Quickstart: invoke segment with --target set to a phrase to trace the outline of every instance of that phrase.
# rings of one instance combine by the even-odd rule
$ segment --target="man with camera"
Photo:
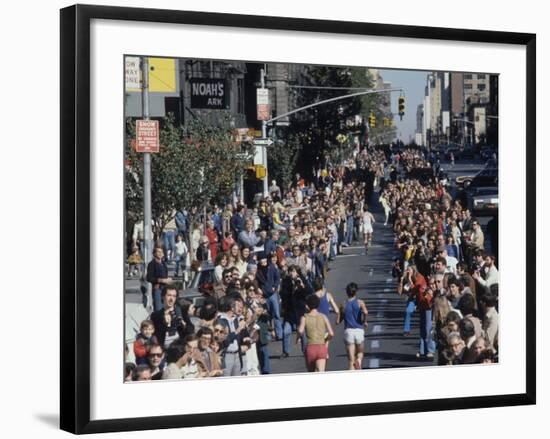
[[[181,307],[176,303],[177,299],[177,291],[175,286],[171,285],[166,285],[161,292],[162,308],[152,313],[149,319],[153,322],[155,329],[155,333],[161,346],[166,348],[174,341],[178,339],[182,339],[188,334],[194,333],[194,327],[188,316],[183,313]]]

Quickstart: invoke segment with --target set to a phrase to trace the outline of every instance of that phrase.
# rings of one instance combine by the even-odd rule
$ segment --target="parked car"
[[[496,187],[498,184],[498,168],[493,162],[489,162],[484,168],[474,175],[459,176],[455,178],[455,181],[458,186],[462,187],[470,193],[474,188],[485,187]]]
[[[498,187],[494,186],[489,187],[481,187],[475,188],[471,195],[470,201],[471,200],[470,208],[474,216],[491,216],[497,214],[499,205]]]

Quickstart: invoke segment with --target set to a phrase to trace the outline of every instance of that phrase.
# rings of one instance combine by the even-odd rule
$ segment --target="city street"
[[[403,337],[403,317],[406,304],[406,296],[399,296],[396,291],[396,281],[392,278],[391,269],[393,258],[398,255],[393,246],[393,233],[390,225],[384,226],[384,215],[375,193],[371,207],[375,219],[373,241],[367,256],[362,242],[355,242],[351,247],[343,247],[343,254],[338,256],[331,264],[326,287],[333,295],[339,305],[346,300],[345,288],[348,283],[355,282],[359,285],[358,298],[364,300],[369,312],[368,323],[365,339],[365,354],[362,365],[362,369],[423,366],[434,364],[438,359],[429,360],[416,358],[419,341],[419,332],[418,313],[413,314],[411,335]],[[272,373],[293,373],[306,371],[301,347],[293,333],[290,357],[281,359],[282,342],[274,341],[270,343],[269,348]],[[134,278],[126,280],[127,341],[133,341],[135,334],[129,327],[138,328],[140,322],[148,316],[141,304],[140,280]],[[331,313],[330,319],[335,335],[329,346],[329,358],[326,371],[347,370],[347,357],[343,340],[344,324],[335,325],[335,314]],[[442,162],[442,168],[447,173],[453,189],[455,178],[460,175],[475,175],[486,164],[480,160],[456,162],[453,168],[448,161]],[[489,218],[481,217],[480,222],[484,228]],[[175,268],[170,266],[170,272]]]
[[[416,359],[415,355],[418,349],[418,316],[413,318],[413,329],[409,337],[403,337],[402,323],[406,299],[397,295],[395,287],[396,283],[391,274],[391,262],[394,255],[393,244],[393,233],[390,226],[385,227],[383,213],[376,201],[372,206],[376,222],[374,226],[373,243],[367,256],[363,246],[358,243],[343,249],[343,255],[337,257],[331,266],[326,289],[333,294],[337,303],[343,303],[346,297],[345,286],[350,282],[356,282],[359,287],[358,297],[365,301],[369,312],[368,329],[365,340],[365,355],[362,366],[363,369],[376,368],[417,366],[427,365],[426,361]],[[272,343],[270,347],[271,355],[271,366],[274,373],[305,371],[304,360],[299,345],[294,344],[290,358],[278,359],[281,352],[281,343]],[[336,336],[330,343],[327,370],[347,370],[347,357],[343,340],[344,324],[334,326],[334,314],[330,319]]]
[[[486,250],[495,256],[498,266],[498,76],[452,72],[395,71],[386,69],[126,57],[128,136],[135,142],[127,151],[127,274],[125,281],[125,341],[129,347],[137,338],[153,344],[153,337],[140,333],[141,322],[150,318],[153,305],[157,312],[165,308],[164,319],[157,319],[153,330],[164,335],[177,332],[182,344],[187,335],[196,335],[200,326],[211,327],[216,318],[232,322],[223,330],[229,338],[214,336],[214,344],[205,346],[224,357],[227,353],[243,352],[252,337],[268,344],[248,371],[231,370],[230,360],[223,374],[256,373],[301,373],[307,370],[301,344],[294,332],[289,353],[281,340],[267,341],[280,305],[282,316],[297,326],[315,277],[324,279],[325,287],[342,306],[348,299],[345,290],[352,281],[369,310],[362,369],[437,365],[437,355],[425,330],[420,344],[420,312],[413,313],[410,329],[403,329],[409,295],[396,293],[398,279],[392,277],[393,259],[398,257],[401,267],[410,264],[422,236],[430,259],[424,259],[424,271],[405,274],[419,311],[431,311],[433,296],[424,282],[433,280],[445,250],[457,263],[459,257],[473,276],[477,270],[470,249]],[[326,353],[320,336],[328,332],[308,319],[309,370],[348,370],[343,323],[336,326],[336,313],[329,314],[335,337],[330,342],[326,367],[323,364]],[[235,302],[247,301],[247,328],[232,329],[243,308]],[[167,284],[182,302],[177,305],[165,303],[161,293]],[[184,325],[169,313],[181,311],[194,327],[194,334],[186,334]],[[213,319],[204,318],[203,294],[213,298]],[[361,227],[360,240],[344,246],[350,227]],[[184,261],[187,282],[175,276],[175,260]],[[348,309],[347,326],[359,329],[362,320]],[[178,101],[168,106],[157,93],[179,93]],[[150,89],[139,98],[140,78],[151,78]],[[363,246],[363,234],[373,233],[372,244],[367,255]],[[148,254],[146,283],[137,268]],[[448,273],[456,274],[452,260],[443,261]],[[143,292],[152,289],[146,310],[143,306]],[[385,209],[396,221],[384,226]],[[384,180],[388,183],[381,194],[376,182]],[[451,304],[451,292],[437,289]],[[237,347],[223,344],[236,335]],[[193,109],[194,118],[185,117],[184,108]],[[188,316],[187,304],[193,301],[195,312]],[[275,302],[274,292],[280,292],[284,302]],[[465,244],[469,250],[465,253],[453,244]],[[264,363],[266,353],[271,361],[268,368]]]

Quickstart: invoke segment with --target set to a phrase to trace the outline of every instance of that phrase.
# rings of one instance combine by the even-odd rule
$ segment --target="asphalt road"
[[[366,256],[363,246],[358,243],[343,249],[343,254],[335,259],[331,264],[326,286],[328,291],[332,293],[337,303],[342,303],[346,300],[345,287],[349,282],[356,282],[359,287],[358,297],[364,300],[369,311],[368,328],[365,338],[365,355],[362,365],[363,369],[375,368],[421,366],[426,364],[426,360],[418,360],[415,355],[417,351],[419,335],[418,324],[418,316],[413,316],[412,331],[410,337],[404,337],[402,327],[403,317],[406,301],[396,293],[396,283],[391,274],[391,261],[395,253],[393,249],[393,234],[389,225],[385,228],[383,213],[377,202],[372,202],[372,208],[376,221],[374,225],[373,244]],[[305,365],[299,344],[293,343],[290,358],[279,359],[282,346],[280,342],[271,342],[270,347],[270,360],[272,373],[305,372]],[[329,346],[329,359],[327,363],[327,371],[347,370],[347,357],[343,340],[344,324],[335,326],[335,315],[331,313],[330,319],[335,335]],[[296,339],[293,333],[292,340]]]

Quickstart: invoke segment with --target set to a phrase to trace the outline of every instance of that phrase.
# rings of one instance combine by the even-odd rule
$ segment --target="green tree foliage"
[[[311,175],[312,168],[321,162],[323,157],[333,148],[337,146],[336,135],[346,131],[346,121],[360,112],[361,102],[356,97],[331,103],[325,104],[296,114],[291,120],[291,130],[299,141],[301,148],[299,159],[301,166],[301,171],[307,175]],[[320,87],[352,87],[352,69],[343,67],[319,66],[313,65],[307,67],[301,78],[301,85]],[[348,89],[337,89],[297,88],[296,93],[296,107],[301,107],[316,102],[351,93]]]
[[[375,88],[375,84],[371,74],[370,74],[366,68],[355,67],[350,69],[351,71],[351,83],[353,88],[363,88],[367,90]],[[364,119],[368,118],[371,111],[377,111],[382,103],[382,94],[377,93],[362,96],[356,99],[360,102],[360,111],[358,112]]]
[[[166,225],[173,217],[177,209],[184,208],[189,209],[196,207],[200,209],[211,201],[219,202],[231,196],[233,184],[243,173],[252,155],[252,145],[235,142],[229,121],[224,119],[219,127],[206,124],[199,119],[192,120],[184,127],[175,124],[172,115],[161,120],[160,139],[160,152],[151,154],[151,183],[153,230],[157,238]],[[143,155],[134,151],[129,142],[126,151],[126,203],[128,214],[137,221],[143,217]],[[128,139],[135,139],[135,122],[128,120]]]
[[[394,125],[388,127],[383,125],[383,117],[393,118],[391,114],[386,114],[381,110],[384,104],[384,100],[388,97],[381,93],[376,93],[363,96],[359,98],[361,102],[361,115],[365,121],[372,111],[376,119],[376,127],[369,129],[369,139],[375,143],[390,143],[395,139],[397,130]],[[351,76],[353,87],[364,87],[368,89],[375,86],[373,77],[365,68],[353,68]]]
[[[268,172],[270,180],[274,179],[282,185],[285,190],[290,186],[293,178],[296,165],[301,148],[300,147],[300,140],[295,134],[291,134],[286,140],[277,140],[272,147],[268,149],[269,158],[268,165]]]
[[[388,143],[395,138],[396,127],[384,127],[382,121],[384,117],[393,117],[382,112],[384,94],[376,93],[358,97],[346,99],[326,104],[297,113],[291,118],[290,130],[296,142],[298,160],[295,170],[310,175],[313,168],[321,164],[325,157],[340,160],[349,155],[345,149],[352,146],[352,142],[338,142],[337,137],[341,135],[359,134],[362,128],[349,123],[357,115],[361,115],[365,122],[372,111],[377,119],[377,126],[369,131],[369,138],[376,143]],[[341,96],[363,90],[374,89],[376,84],[366,68],[362,67],[307,66],[299,81],[300,85],[319,87],[335,87],[335,89],[302,88],[295,89],[295,108],[300,107],[334,97]]]

